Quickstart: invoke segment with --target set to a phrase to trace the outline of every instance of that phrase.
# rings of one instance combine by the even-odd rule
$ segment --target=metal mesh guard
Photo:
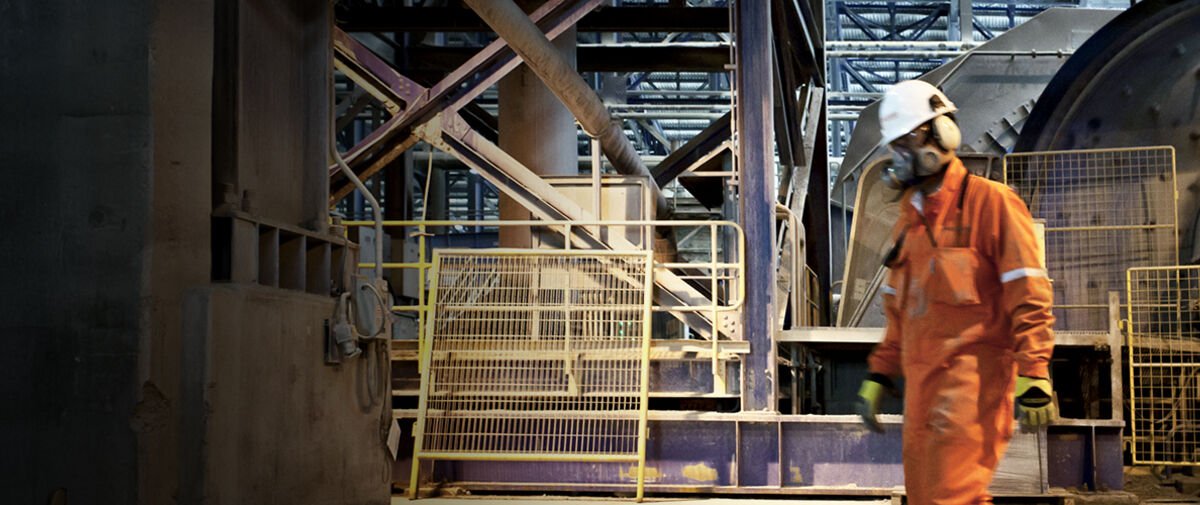
[[[649,255],[525,251],[517,253],[439,252],[435,261],[435,305],[430,336],[422,449],[424,454],[484,458],[491,454],[508,459],[552,455],[599,456],[638,455],[639,425],[644,402],[645,330],[649,314]]]
[[[1130,398],[1133,440],[1132,449],[1134,463],[1143,464],[1200,464],[1200,337],[1200,267],[1166,267],[1162,268],[1136,268],[1128,270],[1129,322],[1129,356],[1131,385]]]
[[[1056,329],[1075,331],[1107,331],[1109,326],[1107,292],[1123,290],[1127,268],[1177,264],[1175,168],[1174,148],[1157,147],[1013,153],[1004,157],[1005,180],[1028,206],[1032,216],[1046,220],[1046,260],[1054,290]]]

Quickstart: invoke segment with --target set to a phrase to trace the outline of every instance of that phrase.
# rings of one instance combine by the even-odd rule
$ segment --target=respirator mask
[[[926,177],[938,173],[948,162],[953,150],[959,146],[960,133],[954,121],[943,114],[926,125],[909,133],[900,145],[888,145],[891,156],[891,164],[882,171],[883,183],[894,189],[901,190],[917,184]],[[933,142],[926,141],[932,136]]]

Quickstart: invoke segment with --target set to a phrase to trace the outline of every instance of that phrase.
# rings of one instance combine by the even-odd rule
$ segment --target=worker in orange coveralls
[[[940,90],[922,81],[902,81],[886,91],[879,108],[882,138],[894,158],[884,180],[904,192],[902,214],[893,232],[894,244],[885,261],[890,271],[883,292],[887,323],[884,341],[875,347],[868,360],[871,375],[860,387],[857,407],[866,427],[881,433],[876,417],[884,390],[893,391],[892,379],[905,377],[903,448],[905,487],[910,505],[990,503],[988,488],[1014,427],[1014,399],[1026,425],[1037,426],[1050,422],[1055,416],[1047,365],[1053,349],[1052,291],[1028,209],[1015,193],[1005,185],[968,174],[955,152],[961,136],[952,114],[958,110]]]

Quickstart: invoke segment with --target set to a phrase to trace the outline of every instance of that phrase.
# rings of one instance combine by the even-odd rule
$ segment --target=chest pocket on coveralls
[[[931,259],[929,277],[926,286],[926,294],[933,302],[954,306],[974,305],[981,303],[976,279],[980,266],[980,255],[969,247],[941,247],[935,249]]]

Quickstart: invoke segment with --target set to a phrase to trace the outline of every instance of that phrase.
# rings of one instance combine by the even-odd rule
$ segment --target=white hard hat
[[[918,80],[906,80],[896,84],[887,90],[882,99],[878,110],[881,136],[880,146],[884,146],[914,130],[919,126],[941,115],[956,112],[957,108],[942,92],[929,83]]]

